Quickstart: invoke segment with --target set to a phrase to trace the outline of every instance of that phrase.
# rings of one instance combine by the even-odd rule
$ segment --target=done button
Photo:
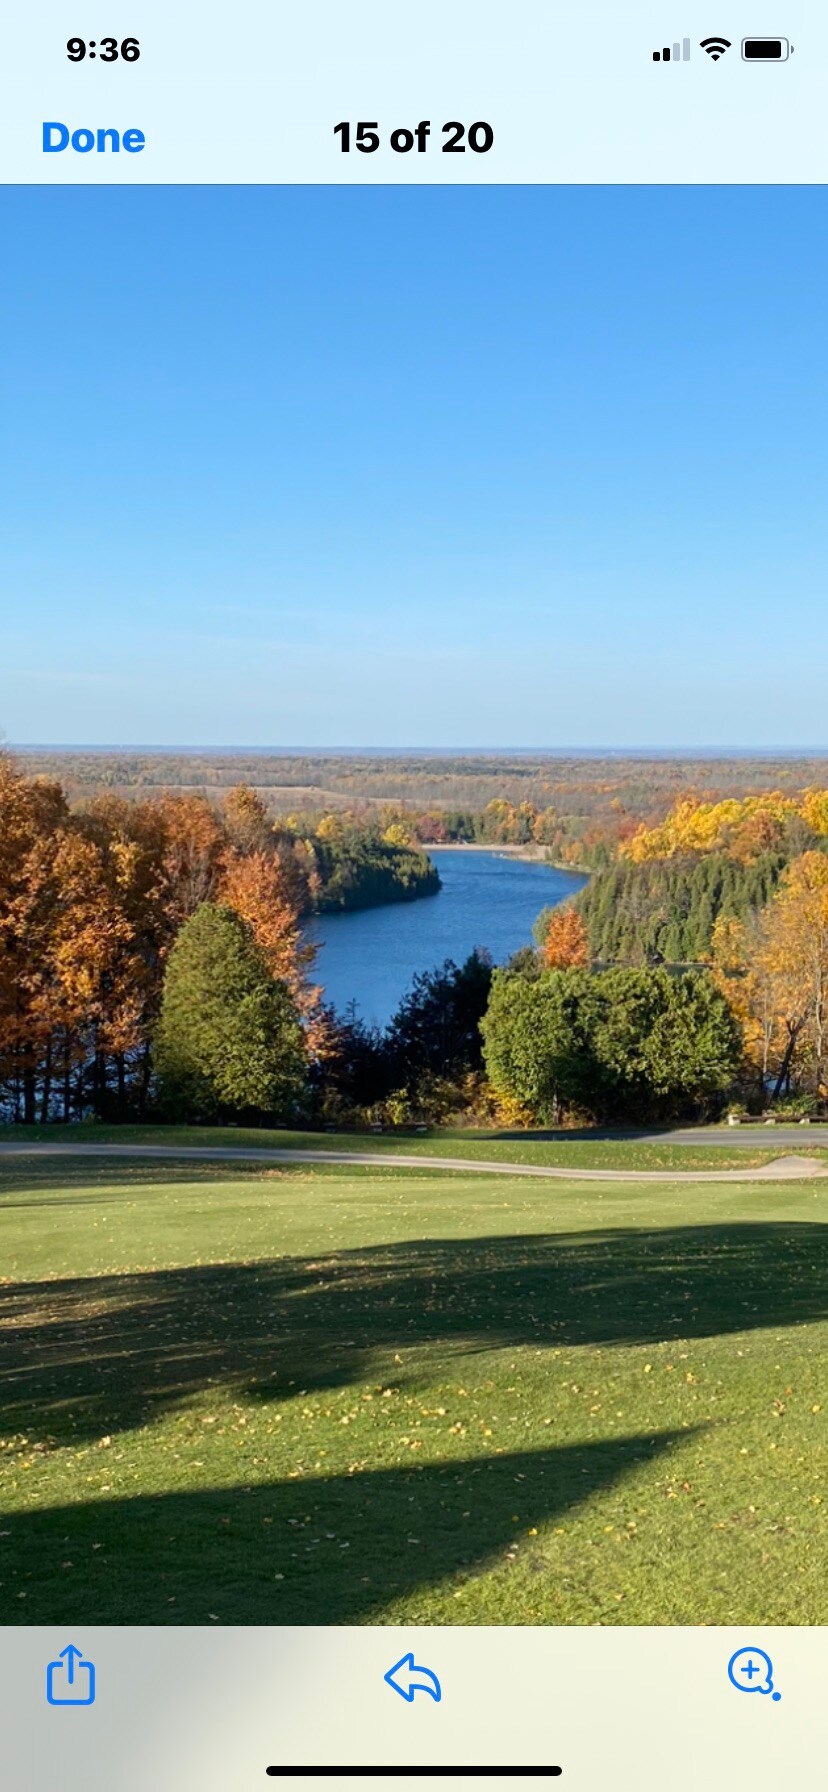
[[[145,146],[145,136],[142,130],[130,128],[121,133],[113,127],[99,128],[79,127],[72,131],[62,121],[43,122],[42,131],[42,148],[44,153],[59,153],[69,148],[80,154],[91,153],[120,152],[121,148],[129,154],[139,153]]]

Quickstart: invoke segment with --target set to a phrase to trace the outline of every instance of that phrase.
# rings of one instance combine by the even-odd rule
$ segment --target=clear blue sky
[[[0,494],[0,727],[11,742],[443,746],[827,744],[828,580],[828,193],[814,189],[27,189],[0,194],[5,277],[0,295],[4,469]]]

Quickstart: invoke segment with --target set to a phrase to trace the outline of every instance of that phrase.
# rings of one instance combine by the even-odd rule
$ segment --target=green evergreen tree
[[[272,978],[248,927],[231,909],[205,902],[181,928],[167,962],[154,1057],[162,1103],[168,1113],[181,1119],[214,1120],[243,1114],[280,1120],[290,1117],[302,1092],[306,1063],[304,1039],[291,995],[285,985]]]
[[[634,965],[663,962],[678,964],[705,960],[709,956],[713,926],[721,912],[741,919],[768,902],[776,889],[786,862],[782,852],[770,851],[746,865],[720,852],[633,864],[624,859],[597,873],[577,898],[577,906],[587,928],[592,959],[603,964]]]
[[[433,971],[415,974],[412,987],[402,999],[386,1031],[385,1046],[394,1085],[416,1089],[420,1081],[428,1075],[455,1078],[480,1069],[482,1058],[480,1023],[486,1011],[492,979],[492,966],[484,954],[474,951],[459,968],[451,959]]]

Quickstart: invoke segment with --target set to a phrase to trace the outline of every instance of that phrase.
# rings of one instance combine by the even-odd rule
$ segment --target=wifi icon
[[[713,36],[701,41],[700,46],[714,61],[718,61],[731,46],[731,41],[719,36]]]

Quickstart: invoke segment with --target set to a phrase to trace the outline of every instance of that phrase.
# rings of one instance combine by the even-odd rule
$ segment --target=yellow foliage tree
[[[405,847],[410,845],[412,837],[410,828],[400,821],[394,821],[385,828],[382,837],[385,843],[394,846]]]
[[[711,970],[715,981],[727,1000],[742,1029],[746,1067],[758,1077],[763,1088],[768,1080],[777,1025],[771,979],[759,952],[758,923],[756,916],[747,922],[733,917],[719,916],[713,928],[711,946]]]
[[[771,902],[750,923],[719,917],[713,932],[712,965],[714,976],[744,1027],[747,1055],[767,1085],[773,1076],[773,1095],[778,1096],[789,1089],[797,1065],[807,1068],[816,1093],[825,1093],[828,1032],[828,855],[810,850],[792,862]]]
[[[813,788],[806,792],[802,802],[801,811],[803,819],[816,836],[828,836],[828,790]]]
[[[804,1045],[809,1051],[816,1092],[824,1092],[826,1069],[826,1039],[828,1035],[828,855],[811,850],[793,861],[785,873],[781,888],[765,912],[765,954],[779,990],[787,1034],[786,1051],[777,1084],[783,1087],[797,1045]]]
[[[739,858],[752,858],[779,840],[785,820],[802,812],[795,800],[776,792],[744,799],[728,799],[715,803],[702,802],[690,797],[680,799],[662,823],[653,828],[640,827],[622,847],[622,853],[636,863],[688,853],[730,850]]]

